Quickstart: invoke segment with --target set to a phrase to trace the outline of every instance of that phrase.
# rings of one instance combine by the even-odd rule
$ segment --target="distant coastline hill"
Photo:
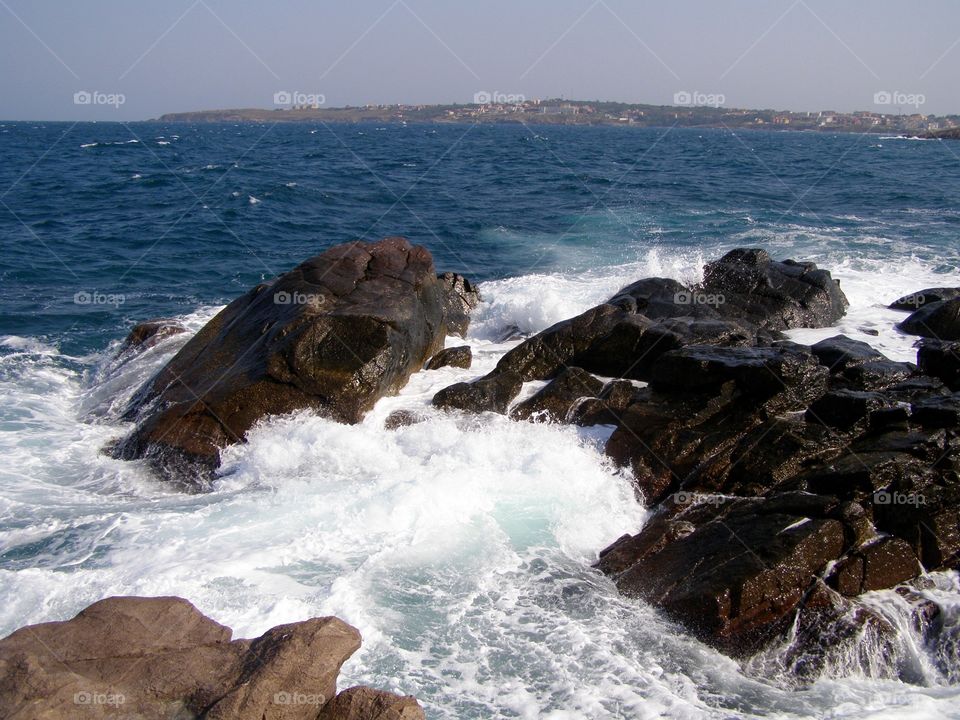
[[[333,107],[318,105],[281,106],[273,109],[255,108],[208,110],[165,114],[158,119],[163,122],[293,122],[464,123],[508,123],[653,127],[678,127],[752,128],[838,132],[908,133],[928,137],[960,138],[960,115],[939,116],[910,113],[863,111],[844,113],[833,111],[804,112],[729,108],[722,105],[722,96],[708,96],[709,103],[665,106],[597,101],[579,101],[556,99],[438,105],[376,105]]]

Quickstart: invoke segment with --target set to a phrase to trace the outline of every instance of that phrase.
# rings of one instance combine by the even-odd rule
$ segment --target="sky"
[[[166,0],[160,3],[143,0],[0,0],[0,120],[146,120],[168,112],[245,107],[272,108],[278,93],[290,93],[334,107],[372,103],[470,103],[480,93],[673,105],[681,94],[713,98],[728,107],[945,114],[960,113],[960,1],[922,0],[918,3],[886,0],[555,0],[338,0]]]

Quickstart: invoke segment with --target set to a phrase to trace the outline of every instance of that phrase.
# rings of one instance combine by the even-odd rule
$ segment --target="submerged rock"
[[[186,332],[186,328],[180,323],[174,320],[162,319],[157,319],[139,323],[133,327],[121,344],[120,355],[142,352],[154,346],[166,338]]]
[[[472,349],[468,346],[459,346],[442,350],[432,357],[427,363],[425,367],[426,370],[435,370],[444,367],[455,367],[465,369],[470,369],[472,362]]]
[[[397,392],[428,358],[441,349],[446,335],[463,329],[473,292],[468,282],[459,276],[437,277],[429,251],[399,238],[389,238],[376,243],[353,243],[334,247],[232,302],[206,325],[136,395],[125,416],[137,423],[136,429],[113,449],[114,456],[125,459],[148,458],[167,475],[194,487],[203,483],[204,472],[218,466],[220,448],[243,440],[246,432],[262,417],[310,408],[341,422],[357,423],[380,397]]]
[[[334,617],[318,618],[276,627],[254,640],[231,640],[231,631],[203,615],[187,601],[172,597],[113,597],[94,603],[71,620],[24,627],[0,641],[0,703],[5,715],[50,720],[74,720],[79,717],[134,717],[146,720],[166,720],[170,718],[215,720],[314,719],[337,699],[336,682],[342,664],[360,647],[359,631]],[[421,718],[416,701],[370,690],[354,688],[349,697],[333,706],[334,711],[355,706],[353,714],[333,714],[328,717],[387,718],[386,709],[404,710],[403,718]],[[356,706],[351,699],[360,696],[370,699]]]

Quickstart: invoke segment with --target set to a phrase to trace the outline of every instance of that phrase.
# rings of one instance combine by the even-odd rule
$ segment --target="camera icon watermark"
[[[911,506],[917,507],[926,503],[923,495],[915,493],[892,492],[884,490],[874,493],[873,498],[874,505]]]
[[[703,504],[717,506],[724,504],[727,500],[727,497],[717,494],[708,494],[685,491],[678,491],[672,495],[673,504],[684,506],[684,505]]]
[[[523,104],[526,100],[525,95],[517,93],[505,93],[498,91],[488,92],[490,91],[479,91],[474,94],[474,104],[481,105],[489,105],[493,104],[504,105],[518,105]]]
[[[673,299],[675,304],[680,305],[702,305],[715,307],[719,307],[725,303],[725,296],[720,293],[707,293],[690,290],[686,290],[676,292]]]
[[[311,305],[317,307],[324,305],[327,301],[323,294],[305,293],[297,291],[290,292],[286,291],[279,291],[274,294],[273,298],[274,304],[281,305]]]
[[[73,701],[75,705],[92,706],[119,706],[125,704],[126,700],[124,695],[120,693],[107,693],[86,691],[82,691],[74,694]]]
[[[116,308],[122,305],[126,302],[125,295],[117,293],[106,293],[94,290],[92,291],[81,290],[74,294],[73,299],[74,304],[84,306],[92,305],[97,306],[107,305]]]
[[[918,93],[906,93],[898,91],[892,91],[882,90],[875,93],[873,97],[874,104],[878,106],[912,106],[917,109],[926,103],[926,95]]]
[[[326,697],[321,693],[306,693],[282,691],[274,694],[272,702],[276,705],[284,705],[289,706],[293,705],[302,706],[321,706],[326,704]]]
[[[126,96],[122,93],[108,93],[97,91],[80,90],[73,94],[73,104],[78,105],[111,106],[117,109],[126,102]]]
[[[693,107],[709,107],[718,108],[726,103],[725,95],[720,93],[706,93],[694,90],[690,91],[682,90],[675,93],[673,97],[674,105],[678,106]]]
[[[318,93],[308,93],[300,91],[293,91],[281,90],[274,93],[273,98],[273,104],[279,107],[296,108],[318,108],[326,103],[326,98],[324,94]]]

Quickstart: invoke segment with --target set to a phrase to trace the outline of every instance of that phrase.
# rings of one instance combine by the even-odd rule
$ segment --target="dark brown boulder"
[[[707,505],[706,510],[714,518],[694,521],[694,530],[662,544],[662,548],[647,551],[630,563],[620,557],[619,564],[629,566],[614,578],[621,591],[652,603],[683,624],[705,641],[735,656],[747,655],[766,645],[783,631],[820,572],[843,553],[845,541],[842,522],[777,514],[757,515],[746,502],[728,512],[722,505]]]
[[[865,342],[854,340],[844,335],[837,335],[818,342],[810,347],[810,352],[825,366],[833,373],[840,372],[850,367],[862,365],[867,362],[886,359],[884,355]]]
[[[427,363],[425,367],[426,370],[435,370],[444,367],[455,367],[465,369],[470,369],[472,362],[472,349],[468,346],[458,346],[442,350],[432,357]]]
[[[947,300],[924,305],[896,326],[905,333],[946,341],[960,341],[960,297]]]
[[[138,717],[144,720],[249,718],[253,720],[315,719],[323,706],[336,695],[336,678],[342,664],[361,645],[358,631],[334,617],[318,618],[274,628],[255,640],[231,640],[231,631],[200,614],[189,602],[178,598],[117,597],[103,600],[87,608],[72,620],[24,627],[0,641],[0,706],[6,716],[46,720],[74,720],[78,718]]]
[[[521,376],[514,372],[495,372],[471,382],[461,382],[444,388],[434,395],[431,403],[438,408],[462,410],[473,412],[494,412],[505,415],[510,404],[519,393],[523,383]]]
[[[596,398],[589,398],[585,399],[573,408],[572,420],[576,425],[589,426],[605,424],[616,425],[627,408],[631,403],[638,399],[638,390],[630,380],[615,380],[606,384]]]
[[[562,371],[544,387],[528,399],[516,405],[510,413],[512,419],[560,422],[565,421],[576,404],[581,398],[596,398],[603,388],[603,382],[581,368],[573,367]]]
[[[413,696],[402,696],[361,686],[357,686],[343,691],[325,706],[316,720],[425,720],[424,710]]]
[[[357,423],[380,397],[397,392],[431,355],[440,349],[448,332],[447,315],[450,287],[437,278],[429,251],[399,238],[389,238],[376,243],[355,243],[337,246],[233,301],[204,327],[177,354],[136,396],[125,417],[137,421],[137,428],[113,450],[116,457],[126,459],[147,458],[171,476],[190,486],[203,486],[204,471],[218,466],[220,448],[242,440],[252,425],[265,416],[309,408],[342,422]]]

